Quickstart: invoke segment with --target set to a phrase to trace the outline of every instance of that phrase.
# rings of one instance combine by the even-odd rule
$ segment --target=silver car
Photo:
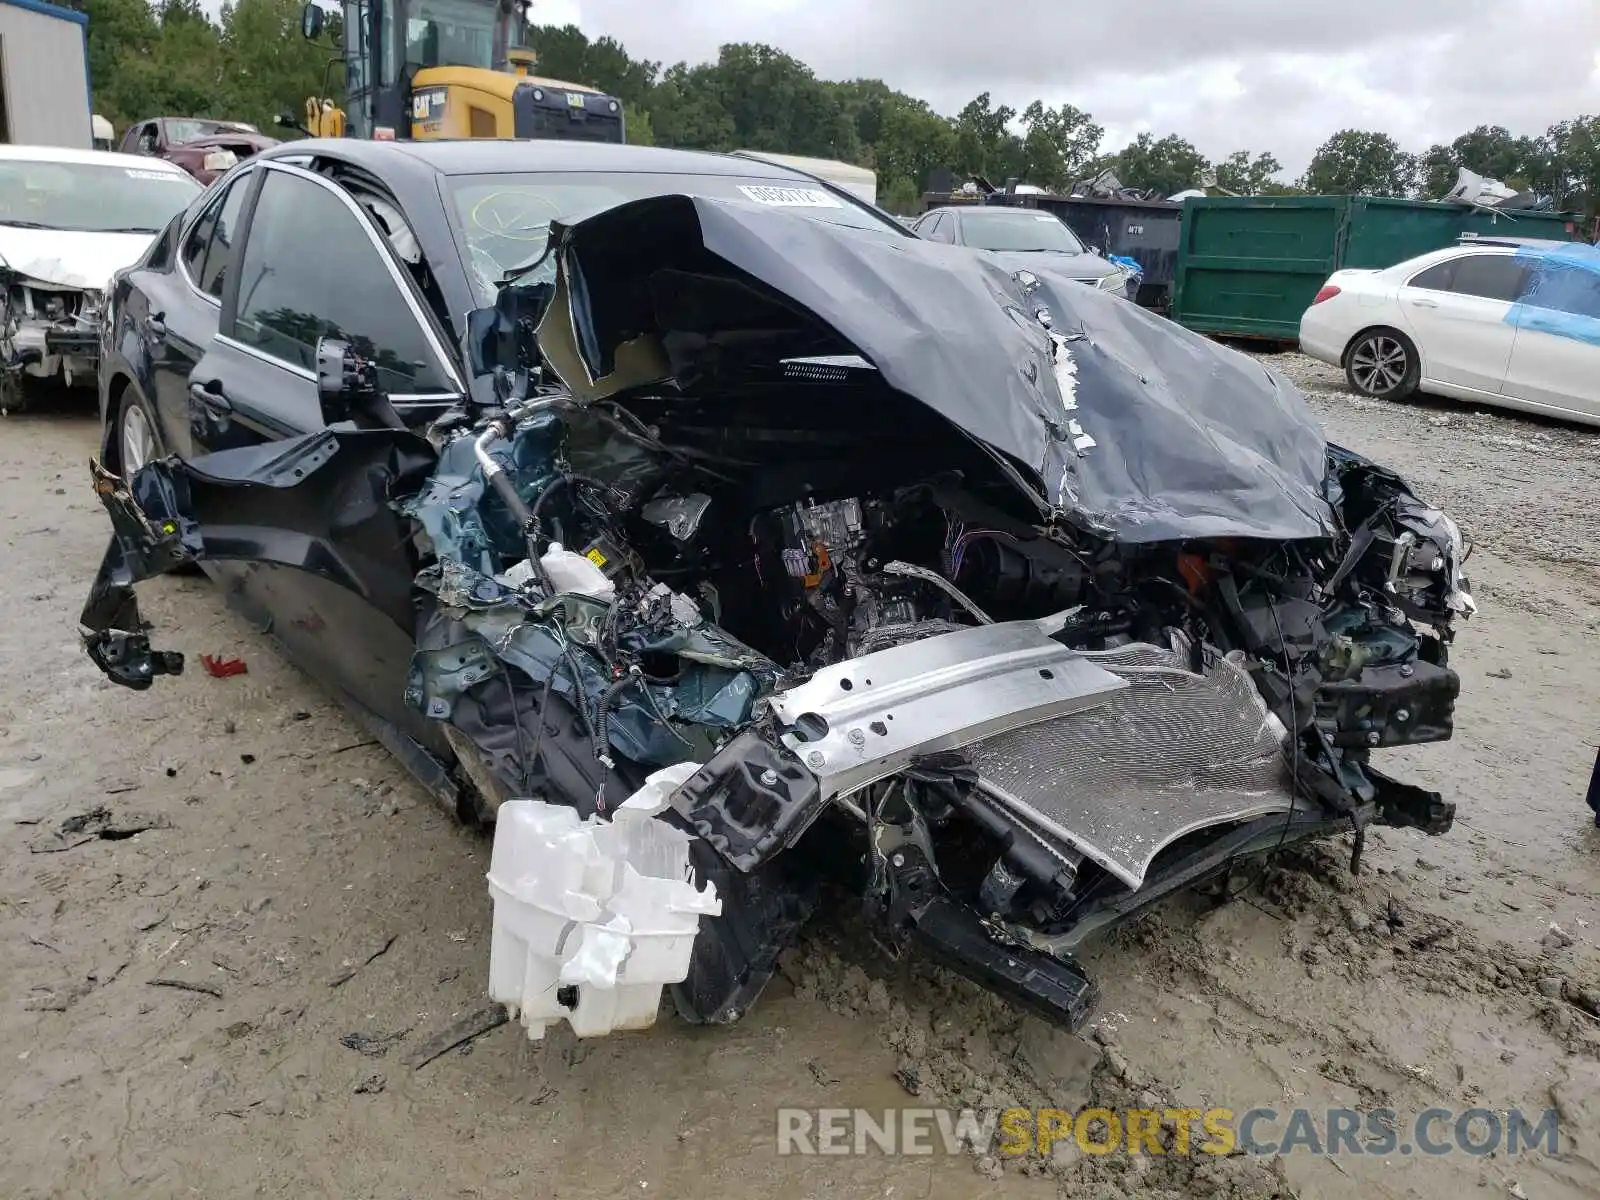
[[[941,207],[928,211],[911,226],[918,235],[929,240],[965,246],[984,251],[1012,271],[1041,269],[1077,280],[1131,300],[1135,298],[1137,277],[1085,245],[1065,223],[1050,213],[1029,208],[985,205]]]

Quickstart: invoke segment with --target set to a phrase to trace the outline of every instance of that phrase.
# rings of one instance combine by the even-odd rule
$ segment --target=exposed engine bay
[[[42,379],[60,378],[66,386],[94,384],[99,356],[101,294],[96,290],[71,287],[32,279],[0,264],[0,387],[14,394],[19,373]],[[8,396],[14,408],[17,395]]]
[[[586,410],[552,396],[485,450],[501,449],[529,515],[516,520],[492,490],[483,495],[480,526],[467,519],[448,534],[489,552],[484,573],[452,566],[439,572],[436,624],[421,641],[451,659],[465,649],[444,627],[491,637],[517,615],[489,616],[500,604],[539,605],[567,588],[540,577],[521,531],[548,560],[551,543],[595,566],[588,602],[565,602],[566,646],[549,645],[531,676],[576,705],[597,759],[655,766],[706,761],[679,793],[678,813],[738,868],[758,869],[820,821],[850,827],[874,867],[862,884],[886,916],[924,885],[1045,950],[1075,947],[1094,902],[1138,890],[1160,856],[1181,841],[1264,820],[1284,832],[1313,819],[1449,827],[1449,806],[1372,771],[1372,749],[1448,739],[1460,681],[1447,665],[1451,619],[1469,602],[1459,570],[1459,534],[1373,466],[1335,450],[1329,460],[1357,536],[1346,547],[1179,542],[1132,549],[1028,522],[992,470],[899,480],[881,460],[861,494],[841,494],[836,459],[805,460],[793,445],[761,467],[767,482],[736,474],[744,445],[721,461],[684,426],[641,401]],[[417,683],[420,703],[456,707],[456,680],[427,671]],[[522,756],[490,760],[508,795],[526,794]],[[517,590],[486,609],[485,574]],[[1021,671],[959,673],[974,664],[1016,658]],[[795,498],[773,506],[772,473],[782,469]],[[637,436],[636,455],[621,456],[609,442],[625,432]],[[444,446],[444,461],[483,435],[470,430]],[[851,694],[886,697],[848,709]]]
[[[494,390],[415,434],[351,422],[261,448],[149,465],[128,481],[96,476],[118,532],[83,617],[89,653],[115,681],[141,688],[182,661],[148,647],[131,582],[207,555],[206,526],[229,526],[215,553],[237,558],[240,528],[273,524],[272,489],[308,493],[293,547],[258,538],[247,556],[334,577],[376,546],[410,540],[409,569],[380,608],[416,634],[405,699],[419,717],[444,726],[482,820],[508,799],[535,796],[606,817],[656,768],[695,763],[661,818],[696,836],[691,861],[722,898],[721,916],[703,920],[677,1006],[692,1021],[734,1021],[756,999],[826,882],[856,892],[892,947],[916,947],[1018,1003],[1075,1028],[1096,995],[1073,955],[1085,938],[1151,903],[1297,841],[1351,831],[1376,823],[1447,832],[1454,805],[1377,770],[1373,751],[1449,739],[1460,680],[1448,665],[1454,622],[1472,613],[1461,531],[1390,472],[1324,441],[1288,386],[1246,360],[1073,283],[1036,298],[1004,277],[983,276],[1000,316],[963,349],[976,361],[1007,345],[972,416],[953,415],[972,379],[915,378],[931,340],[881,347],[870,328],[816,312],[830,292],[697,267],[636,309],[650,261],[608,278],[581,238],[604,214],[572,229],[555,298],[538,296],[539,338],[508,292],[481,355]],[[771,241],[849,236],[764,221]],[[696,201],[705,252],[724,210]],[[588,306],[576,310],[563,286],[587,267]],[[1178,377],[1201,381],[1183,406],[1161,392]],[[845,241],[849,254],[888,273],[874,246]],[[1045,449],[1025,458],[1035,411]],[[1139,445],[1117,419],[1155,431]]]

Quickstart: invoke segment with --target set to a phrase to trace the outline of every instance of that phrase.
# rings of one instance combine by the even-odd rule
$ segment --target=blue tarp
[[[1509,309],[1505,321],[1518,329],[1539,332],[1600,346],[1600,247],[1574,243],[1557,247],[1530,247],[1519,250],[1515,257],[1530,267],[1529,278],[1522,295]]]
[[[1109,261],[1125,268],[1141,279],[1143,278],[1143,269],[1137,260],[1122,255],[1108,254],[1107,257]]]

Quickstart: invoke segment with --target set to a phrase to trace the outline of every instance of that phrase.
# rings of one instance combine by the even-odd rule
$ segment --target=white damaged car
[[[0,145],[0,365],[0,407],[13,412],[26,405],[20,378],[58,379],[68,386],[93,384],[98,364],[100,310],[105,288],[113,273],[140,260],[157,233],[204,189],[177,165],[145,157],[49,147]]]

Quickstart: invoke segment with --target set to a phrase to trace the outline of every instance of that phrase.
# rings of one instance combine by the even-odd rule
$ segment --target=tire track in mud
[[[908,960],[895,975],[873,978],[861,964],[876,965],[861,943],[863,930],[816,929],[784,960],[783,971],[795,987],[796,998],[821,1003],[838,1014],[873,1023],[878,1036],[898,1053],[895,1075],[911,1104],[995,1112],[1016,1108],[1058,1108],[1074,1113],[1090,1108],[1162,1110],[1177,1103],[1158,1081],[1140,1078],[1102,1027],[1093,1041],[1076,1039],[1012,1008],[971,983],[940,968]],[[1097,1196],[1153,1197],[1164,1193],[1235,1200],[1278,1200],[1292,1195],[1275,1160],[1171,1154],[1177,1131],[1169,1122],[1159,1135],[1170,1155],[1090,1158],[1068,1142],[1056,1144],[1053,1154],[1001,1159],[982,1146],[971,1147],[975,1173],[994,1182],[1015,1176],[1051,1178],[1070,1196],[1089,1186]],[[1063,1087],[1083,1090],[1068,1102]]]
[[[1197,914],[1176,901],[1115,932],[1093,955],[1092,974],[1137,973],[1146,1003],[1160,1010],[1164,998],[1182,996],[1213,1010],[1204,1026],[1229,1053],[1251,1056],[1262,1041],[1284,1047],[1324,1084],[1277,1075],[1289,1100],[1303,1099],[1322,1089],[1343,1105],[1417,1113],[1435,1107],[1501,1107],[1456,1063],[1454,1073],[1425,1066],[1428,1054],[1399,1055],[1358,1022],[1359,998],[1384,977],[1414,993],[1490,1012],[1494,1021],[1550,1042],[1551,1054],[1592,1066],[1600,1063],[1600,965],[1592,955],[1574,959],[1570,942],[1531,952],[1480,938],[1464,925],[1425,910],[1383,876],[1348,874],[1348,857],[1334,844],[1289,851],[1268,867],[1253,891]],[[1015,1107],[1113,1110],[1197,1107],[1201,1100],[1135,1064],[1127,1014],[1104,1002],[1080,1040],[1050,1028],[941,968],[874,957],[863,928],[823,921],[783,961],[797,997],[874,1026],[876,1034],[898,1054],[896,1075],[914,1103],[994,1111]],[[992,1179],[1043,1175],[1058,1181],[1064,1193],[1160,1200],[1168,1196],[1210,1196],[1241,1200],[1273,1200],[1299,1195],[1277,1157],[1176,1155],[1176,1127],[1165,1120],[1160,1135],[1166,1156],[1090,1155],[1060,1144],[1052,1158],[998,1159],[973,1150],[977,1174]],[[1255,975],[1228,971],[1234,950],[1209,951],[1196,933],[1219,914],[1242,909],[1274,921],[1282,971],[1333,984],[1355,1001],[1346,1013],[1317,1013],[1281,1006]],[[1273,1096],[1253,1096],[1231,1106],[1271,1102]],[[1566,1079],[1588,1078],[1581,1067]]]

